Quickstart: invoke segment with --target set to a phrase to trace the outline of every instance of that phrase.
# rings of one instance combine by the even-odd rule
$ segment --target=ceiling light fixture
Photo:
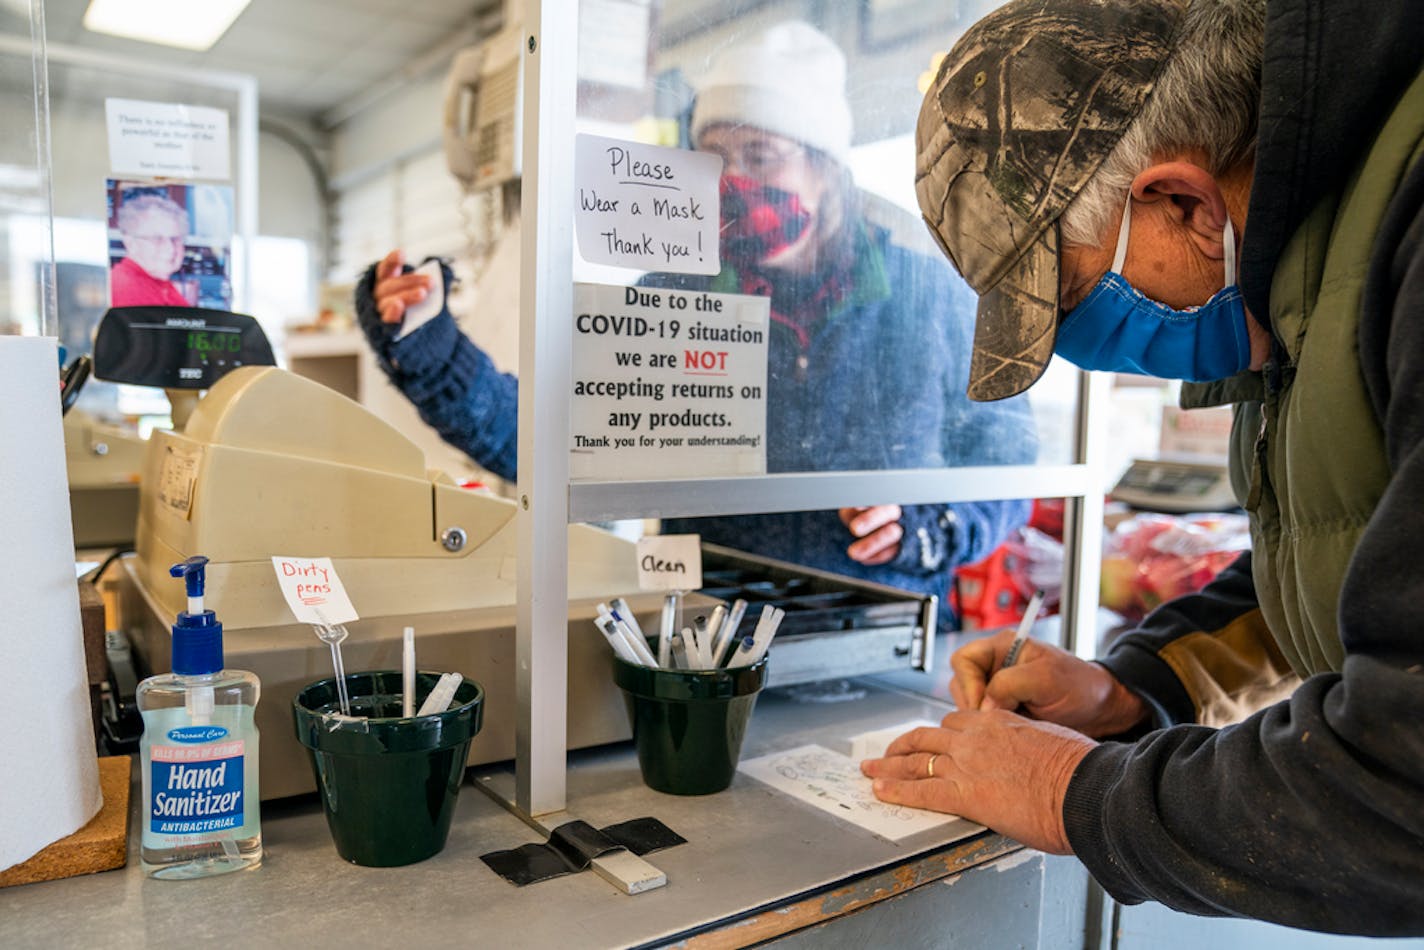
[[[92,0],[83,18],[83,25],[88,30],[147,42],[200,51],[210,49],[249,4],[250,0]]]

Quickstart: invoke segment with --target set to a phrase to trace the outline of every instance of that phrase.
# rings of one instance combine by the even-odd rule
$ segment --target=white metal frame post
[[[1097,654],[1097,632],[1104,516],[1104,487],[1102,480],[1106,462],[1108,412],[1111,375],[1106,373],[1079,372],[1079,405],[1076,436],[1076,459],[1090,476],[1091,482],[1079,497],[1067,499],[1065,510],[1064,554],[1065,599],[1060,609],[1064,619],[1063,646],[1083,659],[1093,659]]]
[[[578,0],[529,0],[524,5],[524,110],[518,464],[516,693],[517,697],[515,807],[529,817],[563,810],[566,801],[568,564],[567,560],[570,408],[567,394],[572,361],[568,318],[572,308],[572,222],[574,166],[570,142],[576,114]]]

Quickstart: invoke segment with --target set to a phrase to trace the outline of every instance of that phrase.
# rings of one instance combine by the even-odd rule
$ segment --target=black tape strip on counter
[[[546,844],[529,843],[514,849],[491,852],[481,856],[481,860],[502,877],[518,886],[586,870],[595,858],[614,851],[626,849],[639,856],[681,844],[687,841],[655,818],[643,817],[597,829],[582,821],[572,821],[553,829]]]
[[[654,817],[643,817],[608,826],[601,829],[602,833],[640,857],[646,854],[683,844],[687,841]]]

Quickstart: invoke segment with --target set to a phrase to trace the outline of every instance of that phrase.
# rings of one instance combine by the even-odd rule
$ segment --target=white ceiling
[[[497,28],[504,0],[253,0],[223,37],[208,51],[194,52],[93,33],[81,26],[88,0],[44,0],[47,42],[142,58],[150,62],[250,74],[257,77],[262,110],[314,118],[394,78],[409,74],[412,66]],[[28,35],[27,0],[0,0],[0,30]]]

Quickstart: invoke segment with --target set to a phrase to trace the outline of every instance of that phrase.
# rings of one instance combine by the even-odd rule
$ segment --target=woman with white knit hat
[[[806,23],[791,20],[723,49],[698,84],[691,126],[694,147],[723,157],[721,271],[717,276],[649,275],[645,285],[769,296],[772,305],[768,353],[767,466],[772,472],[943,467],[958,464],[1004,464],[1032,461],[1037,438],[1025,403],[970,404],[964,396],[976,297],[939,256],[916,253],[892,242],[887,231],[868,222],[846,162],[853,137],[844,56],[830,39]],[[947,598],[953,567],[982,558],[1027,517],[1026,501],[901,506],[666,520],[664,531],[700,533],[704,540],[795,563]],[[515,477],[515,377],[499,373],[445,313],[397,341],[405,306],[423,297],[424,277],[403,274],[395,251],[357,285],[358,314],[385,371],[443,437],[502,478]]]

